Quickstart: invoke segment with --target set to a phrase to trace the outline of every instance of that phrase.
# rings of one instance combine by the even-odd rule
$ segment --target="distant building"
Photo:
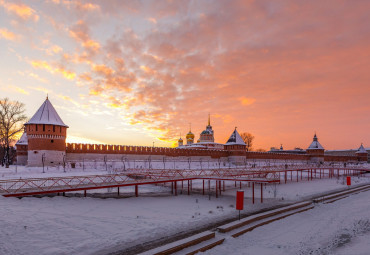
[[[186,136],[187,143],[184,146],[181,136],[178,142],[178,148],[188,148],[209,149],[224,150],[224,145],[219,143],[215,143],[214,140],[214,132],[212,128],[210,118],[210,114],[208,117],[208,125],[207,125],[205,130],[203,130],[200,134],[200,138],[196,141],[198,142],[194,143],[195,136],[191,131],[191,126],[189,131]]]

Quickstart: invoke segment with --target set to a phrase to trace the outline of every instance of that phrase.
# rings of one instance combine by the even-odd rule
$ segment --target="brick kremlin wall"
[[[280,153],[262,152],[258,152],[250,151],[245,153],[247,158],[256,159],[262,159],[289,160],[293,160],[306,161],[310,159],[309,155],[305,154],[300,154],[284,153]]]
[[[224,150],[193,149],[161,147],[134,146],[116,145],[99,145],[68,143],[66,145],[66,151],[67,155],[76,153],[85,154],[113,154],[152,155],[159,155],[171,157],[178,157],[182,156],[186,157],[195,156],[208,156],[214,158],[228,157],[230,154],[228,151]]]
[[[115,145],[88,144],[67,143],[66,148],[67,157],[72,154],[82,154],[86,155],[90,154],[109,155],[134,155],[138,156],[143,155],[175,157],[209,157],[215,159],[224,158],[232,156],[237,156],[246,157],[247,159],[266,160],[285,160],[306,161],[310,160],[311,156],[307,154],[280,153],[262,152],[256,152],[252,151],[248,152],[240,151],[216,150],[188,148],[177,148],[161,147],[139,146]],[[356,156],[324,155],[324,160],[329,162],[334,161],[344,162],[349,161],[357,161],[360,159]],[[74,155],[74,159],[78,158],[78,155]]]
[[[359,161],[359,157],[355,156],[351,156],[335,155],[324,155],[324,160],[327,161],[338,161],[342,162],[353,161]],[[364,158],[366,159],[360,159],[360,161],[365,161],[368,159]]]

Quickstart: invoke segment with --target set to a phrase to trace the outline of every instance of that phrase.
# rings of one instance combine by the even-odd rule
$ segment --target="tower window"
[[[45,131],[45,124],[43,124],[43,131]]]
[[[54,143],[54,140],[51,140],[51,143]]]
[[[60,127],[60,134],[62,132],[61,125]]]
[[[55,126],[53,124],[53,132],[55,132]]]
[[[36,125],[36,131],[38,131],[38,125],[36,123],[35,127]]]

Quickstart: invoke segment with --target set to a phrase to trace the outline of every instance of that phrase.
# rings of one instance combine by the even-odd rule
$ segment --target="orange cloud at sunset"
[[[14,33],[10,31],[5,28],[0,28],[0,38],[4,38],[4,39],[13,41],[17,39],[17,37]]]
[[[77,75],[73,72],[65,69],[66,68],[60,67],[53,67],[45,61],[31,61],[31,65],[36,68],[39,68],[44,69],[52,73],[59,73],[63,75],[66,79],[73,80],[76,76]]]
[[[369,2],[336,0],[320,1],[183,1],[67,1],[61,0],[42,3],[28,3],[32,15],[38,15],[39,22],[11,23],[17,13],[11,5],[24,6],[10,1],[1,1],[6,17],[0,31],[0,42],[8,55],[8,62],[18,58],[31,64],[33,76],[28,75],[33,82],[49,81],[48,89],[58,95],[68,96],[71,100],[59,98],[61,108],[72,123],[67,124],[81,133],[85,123],[96,126],[97,131],[87,134],[100,136],[97,140],[124,144],[128,142],[146,144],[156,140],[160,145],[172,144],[180,135],[188,132],[190,122],[197,139],[206,125],[209,112],[217,143],[224,143],[235,127],[241,132],[251,132],[256,138],[254,147],[267,149],[283,144],[284,148],[307,147],[311,141],[314,131],[318,132],[321,143],[327,148],[354,148],[362,142],[370,148],[370,138],[367,133],[370,123],[367,117],[370,107],[368,100],[370,93],[370,59]],[[73,116],[73,111],[78,111],[80,106],[86,104],[95,105],[89,109],[83,109],[87,117],[82,120]],[[106,132],[101,126],[106,123],[117,128],[119,134]],[[11,33],[22,34],[22,40],[13,40]],[[9,66],[18,66],[23,71],[28,68],[16,62]],[[17,86],[24,89],[21,84],[28,84],[30,80],[18,81]],[[100,117],[108,111],[114,117],[106,118]],[[3,77],[12,72],[3,67]],[[33,46],[43,44],[43,50]],[[31,16],[26,20],[36,20]]]
[[[15,15],[23,20],[31,20],[36,22],[39,20],[39,16],[37,15],[35,10],[24,4],[8,3],[9,2],[0,1],[0,4],[9,12],[15,14]]]
[[[242,97],[238,99],[240,100],[242,105],[249,105],[253,104],[256,100],[257,99],[251,98]]]

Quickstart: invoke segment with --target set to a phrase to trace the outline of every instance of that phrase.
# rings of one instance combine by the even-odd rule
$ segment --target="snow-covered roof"
[[[241,137],[239,133],[238,133],[236,129],[235,128],[234,132],[233,132],[225,145],[246,145],[244,141]]]
[[[28,138],[26,132],[24,132],[21,137],[17,142],[16,145],[28,145]]]
[[[315,133],[313,140],[313,141],[309,147],[308,146],[307,150],[314,149],[322,149],[324,150],[323,146],[318,142],[318,139]]]
[[[355,152],[358,153],[367,153],[366,149],[362,146],[364,145],[362,143],[361,145],[357,151]]]
[[[61,126],[68,127],[68,126],[64,124],[64,123],[60,117],[51,103],[48,98],[45,101],[34,115],[26,124],[48,124]]]

